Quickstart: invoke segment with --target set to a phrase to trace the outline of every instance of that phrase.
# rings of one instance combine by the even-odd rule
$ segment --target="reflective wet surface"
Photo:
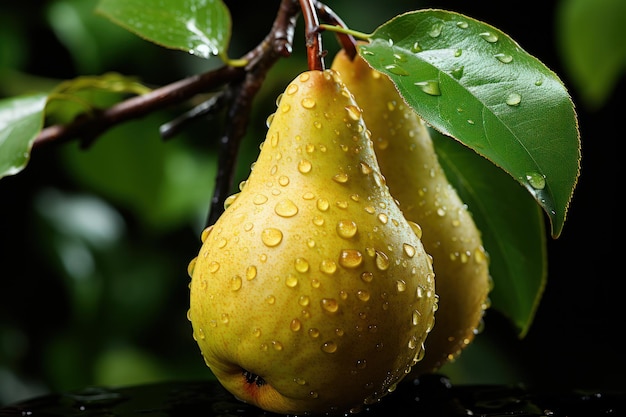
[[[517,416],[573,417],[626,416],[626,396],[624,392],[569,391],[537,392],[518,386],[463,385],[453,386],[445,376],[433,375],[400,384],[397,389],[379,403],[363,409],[358,415],[363,417],[382,416],[414,416],[437,417],[474,416],[494,417]],[[73,416],[106,417],[181,417],[193,416],[216,417],[251,416],[270,416],[275,415],[238,401],[215,381],[182,381],[115,388],[89,387],[81,390],[42,396],[0,408],[0,417],[33,416],[48,417]]]

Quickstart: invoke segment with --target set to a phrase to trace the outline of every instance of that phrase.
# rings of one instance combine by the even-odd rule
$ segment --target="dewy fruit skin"
[[[385,75],[372,69],[359,54],[352,61],[342,49],[334,58],[331,68],[339,72],[344,82],[359,104],[366,124],[371,133],[376,156],[392,196],[397,199],[405,217],[421,226],[423,244],[427,253],[432,256],[439,304],[436,316],[436,325],[426,341],[425,358],[413,368],[412,376],[435,371],[456,358],[473,340],[481,326],[484,312],[489,305],[488,295],[492,285],[489,273],[488,257],[483,247],[480,233],[468,209],[449,182],[438,160],[429,131],[421,119],[404,101],[389,78]]]
[[[289,414],[357,412],[364,404],[375,403],[393,389],[422,357],[424,341],[432,327],[437,304],[431,258],[427,255],[417,234],[419,226],[405,219],[388,190],[373,153],[372,144],[357,103],[333,70],[307,70],[290,83],[281,96],[256,163],[241,192],[230,199],[223,215],[203,233],[203,244],[197,257],[190,263],[190,318],[194,336],[206,362],[221,383],[238,398],[272,412]]]

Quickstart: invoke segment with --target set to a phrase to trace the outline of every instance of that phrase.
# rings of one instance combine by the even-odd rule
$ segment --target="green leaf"
[[[214,55],[225,57],[231,34],[231,19],[229,9],[219,0],[153,0],[148,3],[143,0],[101,0],[96,10],[116,23],[143,38],[154,43],[168,48],[182,50],[203,58],[209,58]]]
[[[361,47],[359,52],[373,68],[387,74],[396,85],[404,98],[427,123],[437,130],[456,139],[485,157],[508,173],[526,188],[548,215],[552,225],[552,236],[558,237],[563,227],[569,203],[579,175],[580,143],[576,114],[568,92],[558,77],[535,58],[526,53],[517,43],[500,31],[486,24],[457,13],[438,10],[424,10],[400,15],[377,28],[370,38],[370,43]]]
[[[0,178],[10,175],[15,175],[25,168],[29,160],[32,145],[43,125],[43,116],[47,98],[47,94],[37,94],[17,97],[8,99],[0,100]]]
[[[557,32],[561,55],[565,65],[571,76],[572,80],[583,99],[592,107],[600,107],[612,92],[620,77],[626,76],[626,26],[624,22],[626,18],[626,3],[622,0],[568,0],[560,2],[560,6],[557,10]]]
[[[530,195],[506,173],[468,148],[439,134],[432,132],[433,141],[441,164],[448,179],[468,207],[478,228],[482,234],[483,244],[490,257],[490,274],[495,284],[490,294],[491,307],[499,311],[510,320],[517,330],[519,336],[524,337],[531,325],[547,280],[547,254],[544,222],[541,210]]]

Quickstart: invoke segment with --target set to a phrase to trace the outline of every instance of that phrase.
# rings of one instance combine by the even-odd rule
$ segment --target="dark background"
[[[168,188],[150,181],[174,181],[164,173],[177,163],[166,156],[168,151],[213,154],[215,133],[222,127],[218,118],[193,125],[180,137],[161,144],[156,127],[180,113],[181,109],[168,109],[153,117],[132,123],[128,130],[114,129],[87,152],[106,160],[105,178],[142,187],[133,193],[121,186],[109,188],[91,177],[89,169],[77,161],[83,153],[72,143],[35,151],[27,169],[15,176],[0,179],[0,405],[53,390],[62,391],[92,384],[125,385],[163,380],[209,378],[185,317],[188,303],[186,266],[198,249],[200,232],[212,190],[212,170],[197,167],[188,174],[193,181]],[[620,343],[624,326],[622,244],[617,243],[622,234],[623,214],[617,204],[618,142],[623,139],[625,83],[622,76],[607,101],[596,107],[586,103],[570,77],[557,42],[557,2],[543,1],[390,1],[327,2],[350,27],[366,33],[400,12],[430,7],[457,11],[501,29],[560,76],[577,106],[582,144],[582,171],[562,234],[558,240],[548,239],[549,272],[547,286],[530,332],[521,341],[497,311],[487,312],[485,330],[455,364],[443,370],[457,383],[521,383],[549,388],[625,389],[626,362]],[[67,2],[20,1],[0,3],[0,96],[10,96],[26,86],[46,85],[84,73],[97,74],[112,70],[138,77],[157,86],[209,68],[211,64],[177,51],[168,51],[132,36],[100,17],[88,21],[99,21],[91,48],[72,50],[49,25],[50,8],[55,5],[69,26],[77,24]],[[254,157],[267,114],[286,78],[305,68],[300,22],[293,58],[278,64],[263,89],[240,160],[242,179]],[[234,32],[231,56],[238,56],[257,44],[269,30],[278,2],[230,1]],[[102,143],[115,137],[132,138],[133,148],[108,149]],[[188,200],[179,206],[158,192],[173,189]],[[107,44],[106,38],[120,39],[118,46]],[[337,48],[330,36],[325,41],[329,49]],[[83,225],[75,229],[67,221],[73,220]],[[93,8],[95,1],[82,1]]]

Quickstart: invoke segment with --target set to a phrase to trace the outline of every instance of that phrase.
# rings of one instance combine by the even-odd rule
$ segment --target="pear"
[[[280,96],[258,158],[240,192],[228,201],[228,206],[216,222],[203,232],[201,249],[188,268],[191,276],[189,320],[204,360],[220,383],[239,399],[268,411],[286,414],[342,413],[359,411],[365,404],[377,402],[397,385],[422,357],[422,346],[433,324],[437,303],[432,262],[417,235],[418,226],[407,221],[392,198],[377,165],[370,137],[356,102],[333,70],[309,70],[296,77]]]
[[[419,116],[406,104],[389,78],[374,69],[359,55],[352,59],[341,49],[334,58],[331,68],[337,71],[361,107],[366,125],[370,129],[377,159],[391,193],[398,201],[405,217],[420,225],[423,233],[421,239],[426,251],[432,256],[439,301],[436,325],[425,344],[425,358],[413,368],[412,376],[436,371],[446,363],[455,360],[465,347],[472,342],[476,334],[481,329],[484,312],[489,304],[488,296],[491,286],[488,264],[488,256],[483,246],[480,232],[466,206],[449,182],[439,162],[427,127]]]

